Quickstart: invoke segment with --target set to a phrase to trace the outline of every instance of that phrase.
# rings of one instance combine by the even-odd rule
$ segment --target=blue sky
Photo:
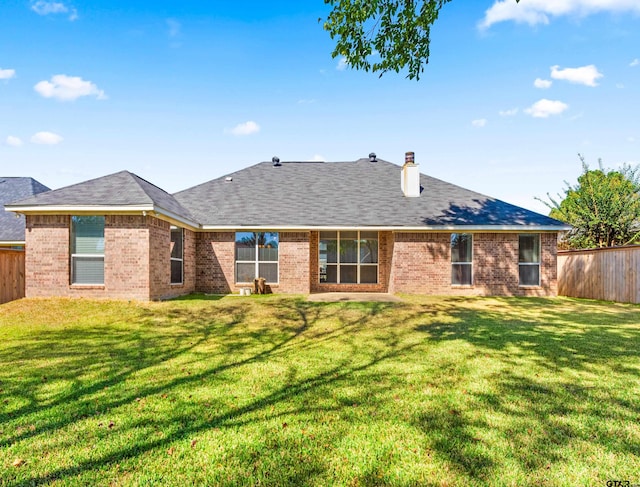
[[[565,181],[574,182],[581,170],[578,152],[595,168],[600,157],[608,168],[640,161],[640,3],[636,0],[480,0],[454,0],[446,6],[432,32],[431,59],[419,82],[408,80],[405,73],[379,75],[352,70],[330,55],[334,44],[317,20],[329,11],[322,0],[259,2],[145,1],[3,0],[0,6],[0,176],[32,176],[53,189],[127,168],[171,193],[277,156],[282,160],[354,160],[375,151],[379,157],[401,165],[406,151],[414,151],[422,172],[543,213],[547,209],[534,198],[561,192]]]

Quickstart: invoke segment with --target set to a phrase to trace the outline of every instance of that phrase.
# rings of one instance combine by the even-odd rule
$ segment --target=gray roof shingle
[[[186,220],[195,221],[190,212],[185,208],[170,194],[158,187],[134,174],[127,171],[123,171],[33,196],[29,198],[12,202],[11,206],[108,206],[121,207],[141,205],[151,205],[172,213]]]
[[[30,177],[0,177],[0,210],[0,242],[23,242],[25,238],[25,221],[24,216],[20,215],[4,211],[4,204],[9,203],[15,200],[29,197],[33,195],[49,191],[49,188],[34,179]]]
[[[370,162],[368,158],[351,162],[283,162],[279,168],[267,161],[174,194],[175,198],[193,214],[197,221],[208,227],[249,226],[274,227],[328,227],[359,226],[398,227],[507,226],[565,228],[565,224],[545,216],[425,175],[421,175],[422,192],[420,197],[406,198],[401,191],[401,167],[385,161]]]
[[[107,206],[122,207],[140,205],[153,205],[188,221],[209,228],[225,227],[300,228],[327,227],[387,227],[400,228],[503,227],[529,229],[545,228],[561,230],[568,228],[563,223],[539,214],[425,175],[421,175],[421,197],[406,198],[400,187],[401,167],[382,160],[360,159],[352,162],[284,162],[277,168],[270,162],[263,162],[171,195],[163,190],[130,172],[124,171],[34,196],[12,203],[17,206],[84,206]]]

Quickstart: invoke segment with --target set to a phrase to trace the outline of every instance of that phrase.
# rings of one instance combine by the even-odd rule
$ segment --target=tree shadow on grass
[[[286,359],[288,354],[304,350],[315,338],[308,340],[306,344],[293,344],[320,320],[335,323],[320,333],[318,340],[342,339],[348,330],[366,324],[368,315],[379,313],[382,308],[357,305],[327,306],[298,299],[281,301],[273,314],[280,325],[243,326],[253,311],[235,303],[219,307],[194,309],[170,306],[163,314],[142,309],[130,331],[106,327],[92,328],[74,327],[45,331],[37,340],[6,347],[3,360],[26,365],[5,392],[17,399],[18,407],[2,411],[1,421],[35,421],[38,429],[18,428],[0,440],[0,447],[7,447],[38,435],[53,435],[79,421],[103,416],[110,410],[167,395],[171,396],[172,392],[213,380],[223,372],[253,364]],[[76,461],[72,467],[54,469],[46,474],[14,479],[17,485],[42,485],[57,479],[76,477],[86,472],[127,460],[212,428],[237,428],[252,421],[251,416],[295,398],[351,380],[353,376],[408,351],[411,347],[392,347],[367,351],[367,359],[359,363],[348,361],[328,364],[318,373],[297,376],[294,364],[288,367],[291,372],[283,385],[244,404],[221,408],[221,412],[196,419],[190,414],[171,416],[166,423],[159,417],[154,423],[173,432],[158,439],[151,438],[86,461]],[[211,341],[216,343],[205,359],[191,359],[201,366],[199,371],[173,375],[163,380],[150,382],[130,390],[124,385],[134,376],[185,356],[196,354],[198,349]],[[40,392],[42,381],[52,382],[69,381],[72,385],[64,392],[44,401]],[[306,466],[293,472],[289,480],[312,475],[319,467],[308,461]],[[346,408],[343,403],[315,407],[325,412]],[[64,362],[62,367],[53,366],[43,369],[36,366],[43,361]],[[310,414],[314,408],[289,409],[286,414]],[[88,378],[84,375],[95,367],[100,367]],[[275,419],[281,411],[266,415]],[[131,429],[143,426],[133,423]],[[180,364],[189,364],[189,358]]]
[[[7,448],[38,435],[64,436],[62,431],[88,420],[102,421],[113,410],[147,402],[152,407],[169,402],[176,406],[167,417],[144,415],[103,434],[128,435],[140,429],[159,432],[87,457],[74,459],[70,466],[52,464],[45,472],[11,471],[13,485],[43,485],[58,479],[79,481],[115,465],[133,463],[146,455],[215,431],[234,432],[257,425],[277,424],[277,429],[268,429],[259,442],[235,453],[225,452],[237,466],[242,478],[203,476],[200,483],[237,484],[302,484],[332,477],[326,458],[304,445],[309,436],[292,437],[297,425],[285,425],[286,418],[310,419],[334,415],[343,417],[336,429],[323,429],[325,449],[333,449],[361,418],[360,403],[370,412],[390,407],[389,391],[397,386],[397,368],[387,369],[392,363],[421,364],[421,370],[430,370],[428,360],[438,360],[439,375],[422,379],[420,383],[459,398],[442,397],[435,403],[415,404],[406,421],[422,433],[426,444],[464,479],[484,483],[503,466],[493,452],[492,434],[515,447],[511,455],[523,469],[543,469],[545,462],[565,462],[563,448],[576,439],[589,441],[632,455],[640,455],[631,438],[618,438],[603,424],[615,415],[624,422],[639,418],[638,404],[614,394],[605,397],[598,408],[587,412],[595,423],[581,430],[573,419],[584,413],[584,404],[594,404],[593,388],[579,381],[559,380],[553,384],[521,371],[524,360],[550,372],[569,370],[578,374],[609,367],[614,374],[630,374],[633,369],[609,364],[608,357],[638,358],[637,310],[627,307],[609,315],[597,304],[574,302],[575,318],[562,309],[566,301],[538,299],[506,300],[473,300],[450,298],[411,305],[391,303],[310,303],[300,298],[272,298],[268,312],[259,300],[230,300],[176,302],[141,309],[131,327],[72,327],[41,332],[41,338],[5,347],[1,362],[20,364],[21,369],[0,385],[17,404],[0,412],[0,424],[38,424],[35,432],[26,427],[4,432],[0,447]],[[476,355],[488,354],[502,364],[503,370],[489,377],[491,389],[464,391],[466,356],[429,359],[434,346],[449,343],[467,343]],[[240,371],[263,366],[275,367],[281,376],[250,395],[228,398],[188,399],[183,392],[201,387],[244,387]],[[380,477],[381,463],[374,463],[355,478],[362,485],[386,485],[390,480]],[[73,385],[58,394],[46,396],[41,392],[43,375],[47,382],[67,381]],[[312,371],[305,370],[305,360],[322,360],[319,350],[342,349]],[[512,420],[497,424],[475,413],[477,409]],[[537,425],[531,433],[513,426],[520,421]],[[453,380],[446,380],[448,365],[461,370]],[[127,385],[141,375],[149,379],[133,388]],[[366,384],[365,392],[353,392],[355,384]],[[170,373],[157,375],[162,367],[171,368]]]
[[[498,434],[505,443],[521,446],[511,448],[510,453],[525,471],[544,470],[554,464],[573,461],[566,452],[580,442],[632,458],[640,458],[640,445],[632,434],[620,434],[612,425],[634,425],[640,416],[640,403],[631,399],[624,391],[606,386],[607,381],[617,380],[634,389],[628,378],[638,377],[640,358],[640,308],[631,306],[604,306],[596,302],[537,298],[477,300],[469,301],[463,298],[448,298],[430,306],[427,312],[433,319],[417,325],[416,329],[437,343],[470,345],[475,357],[499,358],[501,369],[488,375],[489,391],[463,391],[464,411],[440,403],[438,408],[425,411],[415,423],[426,432],[436,432],[432,447],[468,477],[488,482],[493,462],[477,451],[484,438]],[[521,424],[536,425],[535,430],[518,428]],[[570,305],[573,313],[567,313],[565,305]],[[480,417],[475,411],[485,411]]]

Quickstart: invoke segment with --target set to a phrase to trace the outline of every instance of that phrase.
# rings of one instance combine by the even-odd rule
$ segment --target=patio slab
[[[332,292],[328,293],[320,293],[310,294],[307,298],[308,301],[315,302],[394,302],[402,302],[402,299],[394,295],[386,293],[353,293]]]

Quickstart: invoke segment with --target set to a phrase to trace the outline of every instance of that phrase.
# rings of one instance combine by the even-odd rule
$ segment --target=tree
[[[408,78],[418,80],[429,60],[431,27],[436,21],[443,6],[452,0],[323,0],[333,8],[324,22],[324,28],[336,42],[336,46],[332,53],[333,57],[343,56],[349,66],[367,71],[380,72],[380,76],[389,71],[399,72],[401,69],[408,68]]]
[[[567,223],[574,227],[565,238],[563,244],[569,248],[583,248],[604,247],[636,243],[640,241],[640,176],[639,167],[634,168],[626,164],[619,170],[605,170],[599,159],[599,170],[590,170],[582,155],[578,155],[584,169],[576,185],[571,186],[567,182],[561,203],[547,194],[549,202],[542,201],[551,209],[550,216]]]

